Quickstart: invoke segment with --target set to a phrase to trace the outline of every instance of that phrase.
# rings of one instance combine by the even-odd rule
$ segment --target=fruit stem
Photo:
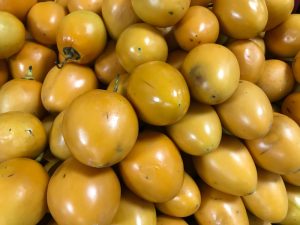
[[[72,47],[66,47],[64,48],[63,49],[63,53],[65,57],[63,61],[61,63],[57,63],[56,65],[60,70],[68,61],[73,60],[79,60],[80,58],[80,54]]]
[[[30,65],[25,76],[24,75],[24,79],[29,80],[34,80],[34,78],[32,70],[32,65]]]
[[[117,74],[115,80],[113,90],[113,92],[117,92],[118,90],[120,79],[120,74]]]

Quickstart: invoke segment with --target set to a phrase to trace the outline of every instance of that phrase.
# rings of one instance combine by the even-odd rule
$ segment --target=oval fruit
[[[66,143],[74,157],[82,163],[92,167],[106,167],[118,163],[130,152],[136,141],[138,134],[138,120],[135,112],[133,108],[126,98],[119,94],[105,90],[95,89],[77,97],[66,110],[64,115],[62,127],[63,135]]]
[[[187,217],[192,215],[199,209],[201,202],[201,198],[200,191],[196,183],[191,176],[186,173],[185,172],[182,186],[180,190],[175,197],[174,197],[170,200],[166,202],[158,203],[155,205],[158,210],[167,215],[177,217]]]
[[[198,46],[191,50],[187,55],[182,66],[182,72],[186,80],[192,95],[197,101],[207,104],[214,105],[223,102],[231,96],[237,88],[240,77],[240,71],[238,62],[234,54],[228,49],[221,45],[212,43],[206,43]]]
[[[227,130],[236,136],[240,138],[248,140],[263,137],[270,130],[273,119],[273,112],[271,104],[268,98],[264,92],[256,85],[248,81],[240,80],[237,90],[234,93],[228,100],[216,106],[216,110],[223,126]]]
[[[273,223],[278,223],[284,219],[287,214],[288,206],[288,201],[286,189],[283,181],[280,175],[267,171],[263,169],[257,168],[258,176],[258,181],[256,190],[252,193],[246,196],[242,196],[242,198],[246,208],[252,213],[259,218],[263,220],[272,222]]]
[[[204,184],[200,184],[200,190],[203,197],[202,200],[201,205],[198,211],[194,215],[197,222],[202,225],[218,224],[242,225],[248,225],[249,223],[246,210],[241,198],[242,197],[231,195],[218,191],[203,183]]]
[[[150,202],[144,200],[140,198],[127,189],[123,189],[122,192],[120,203],[118,210],[111,224],[109,225],[156,225],[156,212],[154,204]]]
[[[191,155],[196,155],[198,156],[203,155],[216,149],[219,145],[221,140],[222,132],[222,128],[220,120],[217,114],[212,106],[207,105],[195,102],[192,102],[187,112],[182,119],[175,123],[166,127],[168,134],[178,146],[181,150]]]
[[[47,212],[47,202],[46,195],[49,176],[42,166],[37,161],[27,158],[14,158],[0,163],[0,212],[1,210],[0,224],[19,224],[28,225],[37,224]]]
[[[278,113],[273,114],[274,119],[270,131],[264,136],[256,139],[250,140],[246,140],[245,142],[256,164],[265,169],[275,173],[281,174],[285,174],[295,172],[300,169],[300,154],[299,150],[300,146],[300,139],[298,138],[300,134],[300,127],[292,119],[285,115]]]
[[[245,146],[240,140],[236,138],[231,136],[223,135],[221,142],[218,148],[214,151],[206,154],[202,156],[197,156],[193,158],[194,165],[198,174],[204,182],[214,188],[225,193],[233,195],[240,196],[246,195],[253,192],[256,188],[257,182],[257,174],[256,167],[252,158],[248,150]]]
[[[131,0],[132,6],[137,16],[147,23],[159,27],[166,27],[174,25],[184,16],[188,9],[190,5],[191,0],[171,0],[173,1],[165,0],[158,1],[146,0]]]
[[[26,112],[10,111],[12,112],[1,113],[0,116],[0,162],[3,161],[14,158],[22,157],[35,158],[43,151],[46,146],[47,138],[45,129],[42,123],[38,118],[31,114]]]
[[[61,225],[71,225],[93,224],[110,225],[116,213],[120,203],[121,189],[118,178],[113,170],[109,167],[100,169],[87,166],[80,163],[73,158],[69,158],[60,165],[56,170],[49,181],[47,193],[47,199],[49,210],[54,219]]]
[[[145,23],[137,23],[129,26],[122,32],[117,41],[116,48],[116,53],[118,57],[121,64],[126,71],[130,73],[135,68],[139,65],[144,63],[157,60],[160,61],[166,61],[168,53],[168,47],[166,41],[159,31],[150,25]]]
[[[184,173],[183,162],[178,150],[172,141],[165,135],[159,132],[146,130],[146,131],[140,133],[135,145],[125,159],[122,160],[119,164],[120,173],[123,180],[127,187],[140,197],[151,202],[165,202],[171,200],[181,189],[183,183]]]
[[[265,0],[239,0],[238,2],[234,0],[229,0],[225,1],[221,0],[214,0],[213,11],[219,19],[220,25],[224,33],[231,37],[238,39],[246,39],[255,37],[264,30],[267,23],[268,17],[268,11]]]
[[[139,66],[129,75],[127,86],[127,96],[135,108],[140,119],[150,124],[160,126],[169,125],[178,121],[184,116],[188,109],[190,102],[190,94],[186,83],[183,77],[179,71],[167,63],[159,61],[150,61]]]
[[[0,25],[1,29],[0,36],[1,41],[0,44],[0,59],[7,58],[13,55],[19,51],[22,47],[25,42],[25,28],[22,22],[16,17],[12,14],[4,11],[0,11]]]
[[[300,92],[292,92],[284,98],[281,107],[281,112],[286,115],[292,119],[299,125],[300,125]]]

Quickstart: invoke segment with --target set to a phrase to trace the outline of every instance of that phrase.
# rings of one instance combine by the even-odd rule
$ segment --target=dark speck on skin
[[[174,15],[174,12],[172,11],[167,12],[170,14],[168,15]]]
[[[9,128],[9,132],[13,131],[11,130],[13,129]]]
[[[189,42],[193,42],[193,39],[192,38],[188,39],[191,41]]]
[[[6,177],[11,177],[15,175],[16,174],[10,174]]]
[[[34,136],[32,130],[30,129],[26,129],[25,132],[27,132],[29,135]]]
[[[106,119],[109,120],[109,113],[106,113]]]
[[[64,175],[61,177],[65,178],[66,176],[66,174],[62,174]]]
[[[140,52],[142,50],[139,46],[138,51]]]

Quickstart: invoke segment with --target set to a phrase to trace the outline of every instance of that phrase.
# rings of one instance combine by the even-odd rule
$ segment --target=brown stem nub
[[[34,80],[34,77],[32,71],[32,67],[31,64],[28,68],[28,70],[25,76],[24,75],[24,79],[29,80]]]
[[[113,90],[113,92],[117,92],[118,90],[120,79],[120,74],[117,74],[115,80]]]
[[[64,60],[60,63],[57,63],[56,65],[60,70],[68,61],[73,60],[79,60],[80,58],[80,54],[72,47],[66,47],[64,48],[63,49],[63,55],[65,56]]]

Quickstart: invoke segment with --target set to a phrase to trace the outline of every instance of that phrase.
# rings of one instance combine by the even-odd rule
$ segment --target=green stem
[[[26,74],[24,78],[24,79],[29,80],[34,80],[34,78],[32,70],[32,66],[30,65]]]

